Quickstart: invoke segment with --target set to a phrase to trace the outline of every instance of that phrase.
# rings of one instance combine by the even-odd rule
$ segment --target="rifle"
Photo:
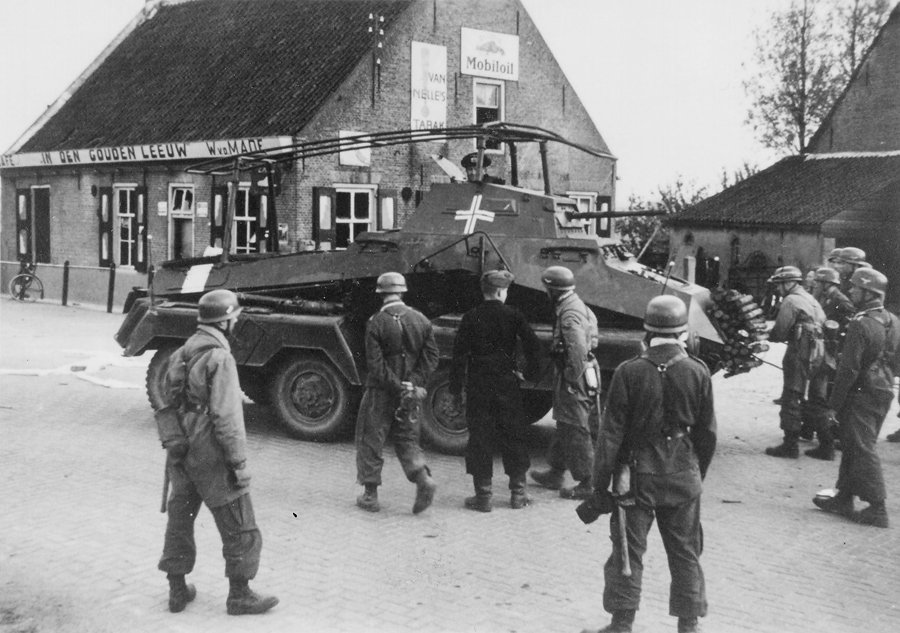
[[[620,467],[615,479],[613,487],[613,493],[616,500],[622,567],[622,576],[631,578],[632,572],[630,565],[629,548],[627,535],[626,516],[625,506],[633,506],[635,502],[634,497],[631,493],[631,466],[625,462]]]

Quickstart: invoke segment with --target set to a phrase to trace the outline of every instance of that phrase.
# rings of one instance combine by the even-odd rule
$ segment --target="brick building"
[[[868,261],[890,278],[889,301],[900,302],[900,113],[900,4],[896,5],[836,104],[810,141],[803,155],[788,157],[757,174],[701,202],[671,220],[671,256],[677,261],[695,257],[698,264],[717,256],[721,262],[719,278],[707,280],[707,284],[725,283],[759,295],[769,273],[779,265],[794,265],[806,270],[821,265],[834,247],[857,246],[866,251]]]
[[[222,218],[232,192],[228,179],[186,171],[201,160],[306,141],[393,130],[453,127],[498,120],[541,126],[578,143],[608,152],[608,148],[523,6],[516,0],[152,0],[91,66],[0,159],[3,279],[9,278],[22,258],[36,260],[48,270],[68,260],[73,267],[73,290],[86,301],[102,298],[109,269],[114,265],[117,295],[145,282],[149,262],[202,255],[209,246],[220,247],[225,232]],[[451,179],[431,156],[444,156],[454,163],[476,148],[470,139],[376,148],[297,161],[271,173],[244,175],[236,193],[230,248],[237,253],[343,248],[361,231],[399,227],[434,183]],[[614,200],[615,162],[555,144],[550,147],[554,192],[571,194],[585,211]],[[536,148],[518,155],[519,186],[542,189],[541,160]],[[488,147],[492,176],[505,178],[510,167],[506,148]],[[51,295],[59,290],[58,275],[43,274]],[[601,220],[597,233],[610,232],[609,220]]]

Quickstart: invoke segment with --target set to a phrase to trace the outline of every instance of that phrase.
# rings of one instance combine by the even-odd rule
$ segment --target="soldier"
[[[586,499],[593,491],[591,481],[593,453],[589,418],[599,384],[591,346],[591,342],[597,331],[597,318],[574,291],[575,285],[574,275],[569,269],[561,266],[551,266],[543,272],[542,281],[548,294],[553,302],[556,316],[553,335],[552,352],[556,369],[555,386],[553,394],[553,417],[556,422],[556,433],[549,449],[548,461],[550,468],[545,471],[532,471],[531,475],[534,481],[543,487],[560,491],[560,496],[569,499]],[[565,472],[568,468],[577,484],[573,487],[563,487]]]
[[[848,294],[851,286],[850,279],[853,272],[859,267],[871,268],[871,265],[866,262],[866,253],[861,249],[854,247],[846,247],[837,250],[837,254],[833,251],[829,258],[829,263],[840,275],[841,282],[839,288],[844,294]]]
[[[419,443],[420,427],[418,418],[420,403],[427,393],[425,387],[438,362],[438,351],[430,321],[418,311],[404,304],[401,296],[408,290],[404,277],[397,272],[388,272],[378,276],[375,292],[382,296],[383,306],[367,322],[365,338],[366,342],[367,376],[357,421],[356,435],[358,483],[366,489],[357,499],[357,506],[372,513],[380,510],[377,493],[384,461],[382,456],[385,439],[391,434],[395,451],[408,480],[418,486],[412,513],[419,514],[431,505],[436,488]]]
[[[822,307],[826,320],[824,325],[825,339],[825,359],[810,376],[808,396],[803,408],[804,426],[808,420],[812,430],[818,433],[819,447],[804,451],[807,456],[832,462],[834,458],[835,420],[827,402],[834,375],[841,341],[847,325],[856,311],[852,303],[839,289],[840,279],[837,270],[827,267],[820,267],[816,272],[816,288],[813,294]]]
[[[704,577],[699,561],[703,546],[700,513],[701,487],[716,446],[716,424],[710,375],[705,363],[689,356],[684,347],[687,329],[687,309],[682,299],[666,294],[649,301],[644,321],[647,350],[637,358],[621,363],[614,373],[598,437],[594,485],[596,491],[589,501],[598,513],[611,510],[609,486],[624,464],[632,470],[628,495],[634,503],[612,515],[610,525],[613,548],[604,568],[603,608],[612,615],[612,623],[599,631],[607,633],[630,633],[640,599],[643,569],[642,560],[651,526],[656,519],[669,562],[671,576],[669,614],[678,617],[678,632],[696,632],[699,618],[708,613]],[[625,576],[624,555],[630,564],[631,575]],[[627,548],[621,542],[624,531]],[[619,523],[624,517],[625,529]]]
[[[526,375],[531,381],[537,376],[540,345],[539,340],[521,312],[505,304],[509,287],[515,278],[511,272],[505,271],[488,271],[480,278],[484,302],[463,316],[454,344],[450,376],[450,390],[462,409],[462,389],[465,382],[465,407],[469,438],[465,454],[466,472],[473,477],[475,496],[465,499],[465,508],[488,513],[492,508],[492,476],[494,451],[500,449],[505,472],[509,476],[510,504],[513,509],[520,509],[530,505],[531,499],[526,493],[526,474],[530,466],[530,460],[524,436],[524,415],[519,376],[516,365],[516,343],[520,340],[526,357]]]
[[[881,465],[876,449],[876,440],[893,399],[893,378],[899,368],[898,351],[900,347],[900,320],[883,307],[888,280],[883,274],[873,269],[858,268],[851,277],[850,298],[859,311],[850,323],[837,369],[830,405],[836,413],[840,427],[842,454],[837,484],[837,494],[833,496],[818,496],[812,500],[821,509],[848,517],[859,523],[884,528],[888,528],[888,517],[885,506],[886,493]],[[861,511],[854,511],[854,495],[870,504]]]
[[[810,367],[816,348],[823,353],[822,328],[825,318],[824,313],[819,303],[800,285],[803,279],[800,270],[793,266],[786,266],[777,269],[767,282],[777,284],[779,294],[783,297],[769,339],[774,342],[786,342],[787,346],[782,363],[783,375],[783,389],[781,397],[780,426],[784,433],[783,444],[765,449],[766,454],[777,457],[799,458],[798,441],[801,429],[801,402],[805,395],[810,374]]]
[[[229,342],[240,310],[236,294],[227,290],[214,290],[202,296],[199,303],[197,331],[170,359],[166,377],[166,392],[169,406],[179,406],[178,420],[187,438],[186,452],[175,454],[171,448],[167,466],[172,488],[168,501],[168,521],[163,552],[158,568],[167,573],[170,587],[169,610],[180,613],[197,594],[194,586],[185,584],[185,576],[192,571],[195,561],[194,522],[202,502],[210,509],[221,537],[230,589],[226,603],[228,615],[261,614],[279,603],[277,597],[257,595],[247,584],[258,572],[262,538],[255,521],[249,490],[250,475],[246,465],[246,439],[241,394],[235,360],[231,354]]]
[[[468,182],[478,182],[477,167],[478,152],[473,152],[463,157],[461,164],[465,170]],[[482,162],[482,177],[480,182],[486,183],[503,184],[503,180],[492,176],[486,173],[486,168],[490,166],[492,161],[489,156],[484,155]]]

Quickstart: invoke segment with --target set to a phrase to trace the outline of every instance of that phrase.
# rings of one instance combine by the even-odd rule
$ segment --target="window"
[[[136,245],[138,241],[137,223],[138,219],[138,210],[134,198],[134,188],[117,187],[115,191],[116,226],[115,237],[115,263],[119,266],[134,266]]]
[[[334,211],[335,237],[335,248],[345,248],[351,243],[362,233],[374,229],[374,188],[350,187],[336,187]]]
[[[258,230],[261,224],[260,203],[260,196],[251,195],[249,185],[240,187],[236,201],[234,220],[232,227],[232,251],[237,254],[259,252],[261,247],[258,238]]]
[[[500,81],[493,81],[482,79],[473,79],[473,84],[475,119],[476,124],[486,123],[504,120],[504,83]],[[502,152],[500,141],[490,139],[485,142],[486,149],[497,152]]]
[[[193,257],[194,253],[194,194],[193,187],[188,185],[172,185],[170,189],[169,204],[170,211],[169,230],[169,258],[174,259],[181,259]]]

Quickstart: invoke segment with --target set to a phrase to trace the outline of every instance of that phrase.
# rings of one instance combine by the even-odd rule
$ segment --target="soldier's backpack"
[[[197,349],[192,357],[185,359],[182,352],[183,348],[179,348],[170,358],[164,378],[164,397],[167,403],[155,412],[155,419],[160,440],[163,447],[172,459],[177,460],[183,458],[187,453],[189,446],[189,441],[182,424],[182,418],[186,404],[185,391],[189,374],[196,362],[208,351],[214,349],[217,345],[207,345]]]

